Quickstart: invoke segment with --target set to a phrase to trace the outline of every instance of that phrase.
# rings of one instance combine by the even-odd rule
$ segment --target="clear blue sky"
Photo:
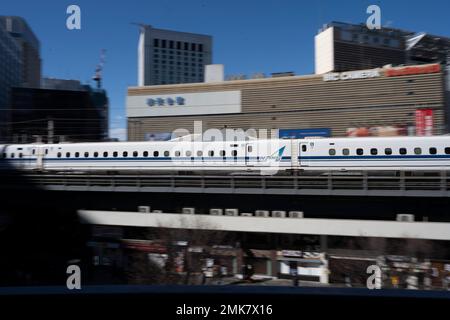
[[[450,4],[449,0],[407,1],[371,1],[355,0],[335,1],[319,0],[315,1],[215,0],[109,0],[76,0],[70,1],[52,0],[3,0],[0,9],[0,15],[15,15],[24,17],[40,40],[44,76],[79,80],[85,83],[90,82],[102,48],[106,49],[106,62],[104,68],[104,86],[110,99],[110,130],[113,136],[120,136],[126,126],[125,111],[125,99],[127,87],[137,85],[137,51],[138,29],[129,22],[142,22],[155,27],[213,35],[213,63],[225,63],[225,74],[265,72],[293,71],[298,74],[312,73],[314,68],[314,36],[322,24],[332,21],[359,23],[367,20],[366,7],[374,3],[381,7],[383,25],[415,31],[423,31],[439,35],[450,36],[450,24],[449,20]],[[66,9],[71,3],[81,7],[81,30],[66,30]]]

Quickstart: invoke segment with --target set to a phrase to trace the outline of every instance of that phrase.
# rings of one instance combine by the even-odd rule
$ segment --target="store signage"
[[[176,96],[178,97],[168,97],[164,98],[162,97],[152,98],[148,98],[146,102],[148,106],[152,107],[155,106],[173,106],[177,105],[180,106],[185,105],[185,98],[181,96]]]
[[[378,69],[371,69],[373,70],[352,71],[337,73],[328,73],[323,75],[323,81],[331,81],[346,80],[359,79],[372,78],[379,77],[380,73]]]
[[[411,66],[396,68],[391,68],[386,70],[385,72],[385,76],[388,77],[400,76],[411,75],[422,74],[437,73],[441,71],[441,67],[440,64],[432,64],[430,65]]]

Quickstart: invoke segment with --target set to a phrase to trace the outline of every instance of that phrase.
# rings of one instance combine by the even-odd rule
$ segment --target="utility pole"
[[[47,127],[48,132],[47,137],[47,143],[51,144],[53,143],[54,131],[54,121],[52,120],[48,120]]]

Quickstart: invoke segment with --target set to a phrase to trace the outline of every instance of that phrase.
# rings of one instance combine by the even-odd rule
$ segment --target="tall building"
[[[78,90],[74,80],[67,82],[57,79],[53,79],[52,83],[47,83],[47,88],[28,88],[20,87],[12,88],[11,95],[11,107],[12,105],[9,142],[18,143],[29,143],[38,141],[47,142],[60,142],[64,141],[79,142],[104,141],[108,136],[108,99],[103,89],[94,89],[87,85],[81,85],[78,81]],[[66,89],[61,89],[62,84],[66,85]],[[56,85],[53,89],[51,84]]]
[[[197,34],[159,29],[154,28],[148,25],[140,25],[140,31],[138,49],[138,86],[148,85],[169,84],[186,83],[203,82],[205,65],[211,64],[212,60],[212,37],[207,35]]]
[[[0,23],[0,142],[5,140],[8,135],[8,128],[7,124],[9,121],[10,97],[10,91],[11,87],[21,85],[22,80],[21,69],[22,71],[21,49],[20,47],[4,26],[4,25]]]
[[[9,34],[15,39],[21,50],[22,70],[22,85],[28,87],[34,87],[38,88],[40,86],[41,76],[40,42],[39,41],[31,29],[23,18],[15,16],[0,16],[0,22]]]
[[[450,46],[450,39],[425,33],[419,33],[398,29],[384,27],[380,29],[369,30],[365,24],[351,24],[339,22],[331,22],[323,27],[315,37],[315,74],[375,68],[390,64],[395,65],[409,64],[414,65],[432,63],[447,64]]]

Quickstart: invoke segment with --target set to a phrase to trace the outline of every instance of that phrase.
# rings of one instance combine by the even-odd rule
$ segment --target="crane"
[[[100,55],[100,61],[95,70],[95,73],[92,79],[97,82],[97,88],[99,89],[101,88],[102,74],[103,67],[105,60],[105,56],[106,50],[104,49],[102,49]]]

